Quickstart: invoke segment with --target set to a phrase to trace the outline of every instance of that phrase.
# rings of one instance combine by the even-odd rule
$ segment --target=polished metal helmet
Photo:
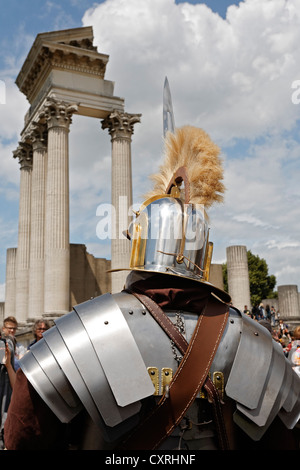
[[[189,185],[184,168],[180,168],[175,174],[165,194],[152,196],[142,204],[128,230],[128,237],[131,241],[130,269],[135,271],[173,275],[204,283],[217,295],[226,302],[230,302],[230,296],[222,290],[209,283],[209,276],[213,247],[213,243],[209,241],[209,231],[208,218],[203,204],[195,204],[188,202],[189,198]],[[185,188],[180,188],[183,183]]]
[[[130,268],[154,272],[173,274],[199,280],[199,277],[207,281],[209,273],[210,256],[212,245],[208,240],[208,227],[207,218],[203,207],[190,204],[185,204],[179,199],[166,195],[147,200],[136,214],[136,218],[129,228],[129,233],[132,244],[130,263]]]

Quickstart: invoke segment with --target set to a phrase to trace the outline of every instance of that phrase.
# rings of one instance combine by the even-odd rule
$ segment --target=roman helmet
[[[223,169],[219,155],[220,150],[211,140],[207,133],[201,129],[190,126],[185,126],[165,134],[165,158],[159,172],[152,176],[154,187],[152,191],[145,196],[145,201],[135,214],[135,218],[128,228],[128,237],[131,241],[130,270],[157,273],[179,276],[206,284],[219,298],[226,302],[230,302],[230,296],[222,290],[212,285],[209,281],[210,266],[212,257],[213,244],[209,239],[209,219],[206,211],[212,204],[223,200],[224,186],[222,182],[223,176]]]

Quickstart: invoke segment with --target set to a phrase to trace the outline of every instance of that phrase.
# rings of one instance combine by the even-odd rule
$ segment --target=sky
[[[0,285],[0,301],[4,301],[6,249],[17,246],[20,165],[11,157],[18,144],[29,104],[14,82],[37,34],[49,31],[93,25],[94,43],[100,53],[110,55],[105,78],[115,83],[114,94],[125,99],[125,112],[142,114],[141,123],[135,125],[132,146],[133,202],[139,204],[145,191],[151,188],[149,176],[158,170],[163,158],[162,94],[165,75],[170,83],[176,128],[187,124],[203,128],[220,148],[224,167],[225,201],[209,209],[210,225],[210,238],[214,243],[213,264],[226,262],[226,246],[243,244],[254,254],[266,260],[270,274],[276,275],[277,285],[296,284],[300,287],[300,58],[300,0],[189,1],[159,0],[107,0],[101,1],[77,0],[46,1],[36,0],[0,0]],[[86,244],[88,251],[98,257],[110,258],[110,241],[98,238],[99,206],[110,202],[111,143],[108,132],[101,129],[101,123],[96,119],[74,116],[70,132],[70,242]]]

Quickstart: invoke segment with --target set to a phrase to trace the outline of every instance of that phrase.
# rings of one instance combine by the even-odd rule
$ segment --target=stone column
[[[16,308],[15,312],[17,320],[20,324],[25,323],[28,317],[28,299],[29,277],[30,242],[30,228],[31,206],[31,187],[32,165],[32,147],[24,143],[20,143],[19,147],[14,153],[14,158],[19,158],[20,168],[20,188],[19,211],[18,243],[16,261]]]
[[[297,285],[282,285],[278,287],[278,299],[279,307],[280,319],[287,321],[287,322],[292,321],[299,321],[299,298],[298,289]]]
[[[132,205],[132,179],[131,156],[131,141],[135,123],[140,122],[140,115],[136,114],[131,114],[114,111],[102,122],[102,129],[108,128],[111,137],[112,147],[112,173],[111,180],[112,184],[111,203],[114,210],[115,219],[112,223],[111,258],[111,269],[129,268],[130,256],[130,244],[122,232],[127,230],[131,217],[129,214],[129,209]],[[123,288],[128,271],[112,272],[112,293],[118,292]]]
[[[46,129],[45,125],[33,123],[27,138],[32,141],[33,155],[32,184],[31,195],[31,225],[30,248],[29,288],[28,311],[29,318],[32,319],[43,316],[44,311],[44,274],[45,264],[44,241],[45,207],[45,198],[46,176],[45,172],[47,156],[47,142]]]
[[[45,246],[44,313],[56,316],[67,313],[70,308],[70,253],[69,230],[69,146],[68,137],[72,114],[77,111],[77,107],[63,102],[58,102],[53,99],[49,99],[45,106],[45,114],[48,130],[48,147],[45,215]]]
[[[5,317],[10,316],[16,316],[16,262],[17,248],[8,248],[6,254],[6,272],[5,295]]]
[[[222,290],[224,290],[223,273],[222,264],[214,264],[212,263],[210,267],[210,271],[209,282],[216,286],[217,287]]]
[[[246,304],[249,309],[251,307],[250,296],[250,288],[248,266],[247,250],[245,246],[231,246],[226,248],[227,258],[228,291],[231,297],[233,306],[243,311]]]

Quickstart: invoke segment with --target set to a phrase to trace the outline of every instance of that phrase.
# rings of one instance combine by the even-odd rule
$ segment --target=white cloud
[[[84,17],[84,24],[93,23],[96,40],[102,50],[108,51],[111,57],[110,72],[115,79],[121,73],[122,79],[116,82],[130,104],[142,100],[136,98],[139,90],[143,97],[143,106],[153,103],[154,92],[158,97],[163,75],[168,74],[183,119],[189,119],[192,114],[202,126],[224,139],[255,136],[274,128],[285,113],[285,127],[292,126],[296,112],[291,103],[291,82],[297,78],[299,58],[298,46],[300,37],[299,13],[281,0],[269,1],[247,1],[229,9],[226,21],[210,11],[205,5],[175,4],[173,0],[132,0],[125,2],[113,0],[103,3]],[[281,37],[290,39],[279,42]]]
[[[142,107],[144,123],[160,121],[159,101],[161,97],[161,88],[164,76],[168,75],[174,97],[177,125],[193,119],[193,123],[203,127],[225,142],[241,137],[254,138],[264,133],[293,127],[300,113],[291,102],[291,85],[298,77],[300,30],[300,11],[296,8],[299,1],[269,0],[248,0],[228,9],[227,20],[222,19],[203,4],[194,5],[186,3],[176,5],[173,0],[109,0],[88,11],[83,20],[84,25],[93,24],[95,40],[100,50],[110,54],[108,69],[109,76],[116,81],[116,93],[126,97],[127,107],[135,113]]]
[[[274,248],[277,249],[282,250],[288,248],[300,248],[300,242],[298,241],[289,240],[277,242],[276,240],[272,239],[266,243],[267,248],[270,249]]]
[[[265,222],[256,217],[252,214],[238,214],[233,216],[233,220],[236,220],[237,222],[249,224],[252,226],[257,227],[261,227],[267,229],[271,229],[276,227],[274,227],[269,225]]]

